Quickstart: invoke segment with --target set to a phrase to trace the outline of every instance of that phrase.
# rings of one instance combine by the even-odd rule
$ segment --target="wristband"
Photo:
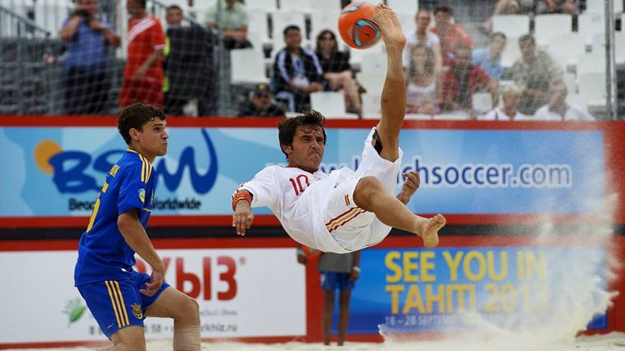
[[[352,270],[357,272],[360,273],[361,271],[360,267],[356,266],[354,266],[353,265]]]
[[[247,192],[241,191],[234,193],[232,200],[232,207],[233,211],[235,211],[236,205],[236,203],[242,200],[243,200],[247,201],[251,206],[252,199],[251,195]]]

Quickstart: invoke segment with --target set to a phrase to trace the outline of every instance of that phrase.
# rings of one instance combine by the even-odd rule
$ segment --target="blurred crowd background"
[[[331,118],[379,118],[381,93],[386,67],[383,42],[367,50],[349,49],[338,36],[337,23],[341,9],[350,2],[335,0],[0,0],[0,114],[112,115],[135,101],[147,102],[162,107],[168,114],[192,117],[289,116],[311,107]],[[623,0],[575,0],[385,0],[398,13],[408,40],[404,56],[407,91],[407,118],[420,119],[535,120],[607,120],[625,117],[625,34]]]

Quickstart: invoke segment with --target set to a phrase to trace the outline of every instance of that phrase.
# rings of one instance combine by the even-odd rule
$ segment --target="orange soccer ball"
[[[362,2],[353,2],[343,9],[339,18],[338,25],[339,32],[344,42],[349,46],[356,49],[365,49],[374,45],[380,40],[381,36],[380,28],[372,19],[374,12],[375,5],[370,3]]]

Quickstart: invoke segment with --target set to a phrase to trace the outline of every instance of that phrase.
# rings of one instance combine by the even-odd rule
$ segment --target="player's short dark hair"
[[[145,9],[147,6],[147,0],[131,0],[137,3],[141,6],[141,8]]]
[[[436,8],[434,13],[436,14],[440,12],[447,13],[452,16],[453,16],[453,11],[450,6],[445,5],[441,5],[437,7]]]
[[[286,38],[287,33],[291,30],[295,30],[299,32],[301,32],[301,29],[296,25],[289,25],[283,30],[283,34]]]
[[[503,40],[507,40],[507,36],[502,32],[495,32],[491,34],[490,39],[491,43],[495,38],[499,37],[503,39]]]
[[[325,123],[325,117],[320,112],[311,109],[302,112],[302,114],[292,118],[289,118],[282,122],[278,125],[279,135],[279,141],[281,146],[284,145],[291,146],[298,127],[303,126],[317,127],[322,130],[325,146],[327,139],[324,127]],[[288,160],[288,155],[283,151]]]
[[[166,11],[175,10],[179,10],[177,11],[183,12],[182,8],[179,6],[174,4],[169,6],[166,9]]]
[[[165,120],[166,116],[161,110],[149,104],[136,103],[120,111],[118,118],[118,130],[124,139],[124,140],[129,146],[131,139],[129,132],[132,128],[139,130],[147,123],[156,119]]]
[[[533,44],[535,44],[535,39],[531,34],[527,34],[522,36],[519,38],[519,45],[521,45],[525,43],[526,42],[530,42]]]

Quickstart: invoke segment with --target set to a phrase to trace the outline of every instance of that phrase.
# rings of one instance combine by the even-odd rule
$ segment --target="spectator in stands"
[[[479,119],[484,120],[489,120],[512,121],[528,120],[532,119],[518,111],[522,90],[516,85],[510,85],[503,88],[502,91],[503,107],[496,107],[484,116]]]
[[[412,53],[418,44],[424,45],[432,49],[435,61],[435,70],[439,75],[442,71],[442,60],[440,40],[439,36],[428,30],[431,20],[431,14],[429,10],[425,9],[420,9],[415,16],[416,24],[416,31],[407,35],[407,44],[404,51],[403,63],[406,69],[409,65],[413,57]]]
[[[286,113],[284,109],[274,101],[274,96],[270,86],[263,83],[259,83],[251,94],[249,100],[242,105],[239,112],[239,116],[249,116],[272,117],[284,117]]]
[[[335,33],[327,29],[320,32],[317,37],[316,46],[316,53],[323,71],[323,77],[328,81],[330,90],[335,91],[341,91],[345,95],[346,107],[346,111],[355,113],[361,115],[362,111],[358,85],[354,79],[349,60],[349,52],[338,51],[338,45]]]
[[[158,18],[153,15],[148,15],[146,8],[146,0],[127,0],[127,11],[133,17],[129,22],[127,38],[128,38],[127,61],[124,73],[124,78],[119,99],[119,107],[122,109],[135,103],[140,102],[153,105],[159,108],[163,108],[163,83],[164,77],[162,61],[166,44],[162,27]]]
[[[413,51],[413,55],[408,68],[406,81],[407,87],[407,97],[406,101],[407,109],[407,113],[425,114],[432,115],[441,111],[439,108],[441,103],[440,94],[440,84],[435,73],[435,61],[433,49],[423,44],[417,44]]]
[[[66,114],[101,114],[104,110],[110,88],[110,84],[108,72],[108,48],[111,46],[116,48],[120,46],[120,37],[111,30],[110,25],[97,15],[98,7],[98,0],[79,0],[75,10],[69,19],[65,21],[60,33],[61,39],[68,44],[67,56],[64,62],[63,79],[65,90],[65,98],[64,109]]]
[[[452,23],[452,18],[453,14],[452,9],[448,6],[443,5],[437,7],[435,11],[435,27],[430,30],[439,36],[443,60],[443,64],[447,66],[453,64],[455,48],[461,45],[471,48],[473,45],[473,41],[469,32],[460,24]]]
[[[216,29],[220,31],[224,38],[224,45],[226,49],[230,49],[247,48],[252,47],[251,43],[247,40],[248,20],[247,11],[245,5],[235,0],[220,0],[209,8],[205,17],[205,21],[208,27],[212,29]]]
[[[311,93],[325,90],[325,86],[327,83],[323,77],[323,72],[317,55],[312,51],[301,47],[301,36],[300,27],[293,25],[289,25],[283,31],[286,47],[280,50],[276,56],[273,69],[274,74],[273,79],[277,98],[287,100],[290,112],[300,111],[309,107]]]
[[[182,25],[183,17],[183,11],[181,7],[177,5],[174,4],[167,7],[166,12],[166,19],[167,27],[170,28],[174,27],[178,27]]]
[[[542,0],[537,3],[536,8],[536,14],[552,13],[577,14],[577,6],[575,0]],[[589,1],[594,1],[592,0],[586,0]]]
[[[534,117],[535,120],[566,121],[595,121],[594,117],[583,111],[579,108],[566,103],[566,99],[569,91],[563,81],[555,81],[551,83],[549,92],[550,96],[548,104],[539,108]]]
[[[320,273],[321,288],[323,291],[324,296],[322,324],[322,330],[324,345],[330,345],[332,321],[335,303],[335,290],[339,290],[339,299],[338,338],[337,342],[338,346],[343,346],[349,321],[349,308],[351,296],[351,291],[360,275],[360,270],[359,266],[361,253],[357,251],[345,254],[327,253],[321,253],[317,267]],[[298,262],[305,265],[308,261],[307,255],[300,245],[298,245],[297,254],[297,258]]]
[[[497,0],[496,6],[492,16],[482,25],[482,29],[488,32],[492,31],[493,20],[494,16],[503,15],[528,14],[532,12],[534,7],[534,0]]]
[[[480,67],[471,64],[471,47],[461,45],[456,47],[454,54],[455,59],[453,64],[450,69],[445,74],[443,80],[443,100],[444,110],[466,114],[468,118],[476,116],[472,109],[472,96],[480,89],[485,89],[489,90],[492,96],[493,108],[497,107],[498,97],[498,93],[497,82],[489,77],[487,73]]]
[[[474,50],[472,57],[472,63],[481,67],[492,79],[499,80],[503,73],[503,67],[501,63],[501,56],[505,48],[507,39],[505,34],[501,32],[496,32],[491,35],[489,45],[488,47]]]
[[[522,36],[519,40],[519,45],[523,56],[517,60],[512,66],[511,71],[514,83],[524,90],[518,110],[527,115],[533,115],[540,106],[542,106],[548,102],[548,94],[551,82],[555,80],[562,80],[562,72],[560,67],[547,52],[536,49],[536,43],[534,37],[530,34]]]
[[[165,76],[163,85],[164,103],[164,112],[168,115],[184,115],[184,106],[188,103],[188,99],[183,99],[175,97],[169,94],[170,90],[170,82],[168,69],[169,63],[169,55],[171,51],[171,44],[169,34],[170,29],[182,27],[183,15],[184,12],[180,6],[174,4],[167,7],[166,12],[166,20],[168,31],[166,38],[166,46],[164,50],[164,54],[163,67]]]

